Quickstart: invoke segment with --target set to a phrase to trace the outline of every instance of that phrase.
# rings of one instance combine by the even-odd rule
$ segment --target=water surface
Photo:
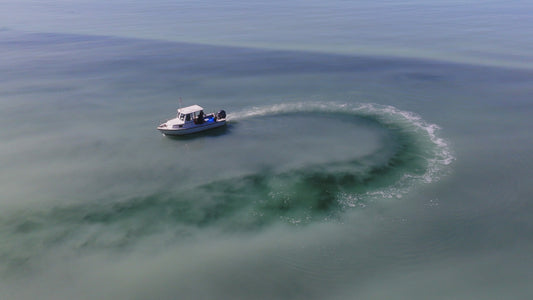
[[[348,299],[447,299],[451,298],[528,299],[533,293],[530,287],[532,241],[531,205],[532,145],[531,141],[533,78],[527,51],[530,41],[504,34],[505,29],[531,26],[514,19],[527,14],[526,2],[492,2],[482,7],[476,1],[433,4],[362,3],[353,11],[355,4],[335,2],[330,5],[306,4],[216,5],[157,1],[149,10],[144,3],[40,3],[27,1],[3,4],[24,18],[4,17],[7,29],[0,32],[0,175],[0,298],[13,299],[176,299]],[[185,105],[198,103],[210,111],[225,109],[229,114],[226,128],[192,137],[169,138],[157,133],[156,125],[174,116],[181,96]],[[411,40],[401,35],[384,42],[393,31],[367,13],[378,11],[398,17],[395,23],[408,28],[422,24]],[[472,39],[445,25],[459,19],[491,32]],[[455,38],[485,51],[475,59],[463,55],[466,48],[451,46]],[[403,54],[400,42],[431,55]],[[260,7],[267,8],[267,15],[281,22],[268,23],[257,16]],[[445,47],[424,38],[438,29]],[[362,50],[385,45],[394,55]],[[348,43],[346,35],[371,35],[379,42],[364,37]],[[371,29],[354,31],[364,15]],[[502,42],[487,48],[486,41],[499,36]],[[509,45],[522,45],[519,60]],[[273,30],[275,26],[293,29],[282,35]],[[493,29],[487,25],[498,19],[504,27]],[[462,53],[460,58],[448,56],[452,48]],[[178,23],[174,18],[179,11],[187,12]],[[22,25],[22,19],[31,17],[36,21]],[[501,59],[492,60],[494,50]],[[424,15],[425,19],[407,18]]]

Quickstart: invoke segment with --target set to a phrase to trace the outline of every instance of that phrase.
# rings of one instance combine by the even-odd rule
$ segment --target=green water
[[[528,40],[502,34],[506,27],[527,30],[529,24],[516,25],[508,12],[522,11],[514,16],[527,15],[527,4],[494,2],[482,9],[476,1],[406,6],[389,2],[359,6],[359,13],[337,3],[322,12],[339,17],[319,28],[319,3],[285,5],[304,9],[287,11],[279,3],[266,12],[284,23],[307,25],[276,35],[272,27],[244,34],[247,25],[256,26],[264,21],[252,19],[260,10],[232,5],[222,8],[205,4],[209,16],[242,16],[202,21],[196,32],[161,26],[178,13],[162,14],[160,1],[149,10],[136,1],[120,9],[120,3],[101,11],[98,4],[9,4],[13,13],[32,6],[33,20],[40,20],[43,30],[35,30],[39,22],[24,25],[13,17],[5,18],[6,28],[0,32],[0,299],[531,299],[532,72],[529,70]],[[185,138],[165,138],[155,128],[159,123],[174,116],[181,96],[184,105],[201,104],[209,112],[223,109],[229,113],[227,127]],[[367,24],[375,30],[374,37],[396,36],[393,40],[373,38],[370,30],[352,31],[366,13],[382,10],[409,29],[421,22],[423,26],[408,40],[409,34],[394,36],[383,18]],[[194,12],[183,19],[187,29],[202,13],[200,4],[182,4]],[[117,17],[106,34],[106,23],[92,23],[109,13]],[[79,13],[77,21],[65,26],[65,20],[48,18]],[[438,44],[424,38],[436,32],[448,33]],[[435,22],[430,18],[410,19],[432,9]],[[361,48],[354,48],[353,33],[360,37]],[[131,16],[142,16],[135,27],[129,23]],[[468,24],[477,34],[464,31],[459,24]],[[404,55],[401,44],[410,45],[410,55]],[[226,27],[234,24],[245,26],[230,32]],[[500,32],[486,24],[504,24]],[[498,39],[501,43],[489,49],[490,40]],[[459,19],[458,26],[439,27]],[[251,9],[250,16],[238,11]]]

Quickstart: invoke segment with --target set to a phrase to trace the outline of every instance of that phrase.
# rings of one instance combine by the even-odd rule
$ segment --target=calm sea
[[[230,2],[199,1],[19,1],[7,0],[0,5],[0,217],[0,299],[532,299],[533,264],[533,134],[533,20],[533,4],[525,1],[311,1]],[[229,114],[227,127],[185,138],[166,138],[155,129],[159,123],[174,117],[180,105],[201,104],[207,112],[223,109]]]

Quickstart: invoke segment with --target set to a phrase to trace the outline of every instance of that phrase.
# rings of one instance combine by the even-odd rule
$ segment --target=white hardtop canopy
[[[203,110],[203,108],[201,106],[197,105],[193,105],[191,106],[190,106],[178,109],[178,113],[187,114],[193,113],[196,112]]]

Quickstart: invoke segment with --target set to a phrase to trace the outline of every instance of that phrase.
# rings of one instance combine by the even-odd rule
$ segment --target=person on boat
[[[199,113],[199,114],[197,118],[197,124],[202,124],[204,121],[204,114],[202,109]]]

